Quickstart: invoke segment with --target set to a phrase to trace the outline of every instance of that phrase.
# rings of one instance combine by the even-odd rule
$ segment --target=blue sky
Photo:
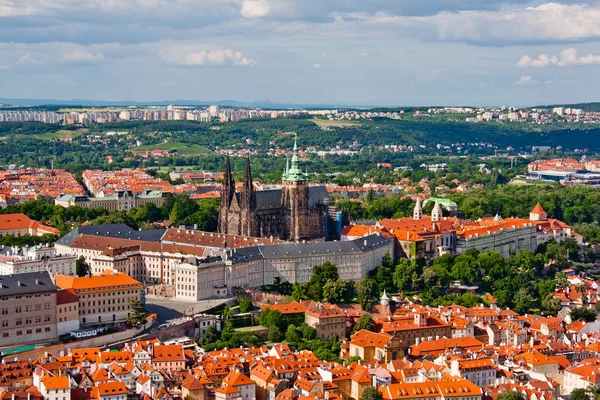
[[[411,104],[518,105],[597,101],[600,87],[600,1],[576,2],[461,0],[88,0],[0,0],[0,97],[147,101],[188,99],[197,100],[266,100],[289,103],[407,105]]]

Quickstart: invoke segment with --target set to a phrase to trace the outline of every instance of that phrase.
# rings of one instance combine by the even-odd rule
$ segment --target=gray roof
[[[10,296],[24,294],[38,293],[52,291],[57,291],[58,289],[53,283],[49,273],[46,271],[41,272],[37,272],[0,276],[0,296]]]
[[[71,246],[78,237],[83,234],[88,235],[108,237],[156,242],[160,241],[167,229],[157,229],[137,231],[125,224],[106,224],[104,225],[98,225],[82,226],[75,228],[57,241],[54,243],[57,244]]]
[[[248,247],[237,249],[232,253],[232,261],[243,262],[253,259],[266,258],[264,259],[275,258],[298,257],[304,257],[308,255],[315,256],[323,256],[344,254],[361,253],[385,246],[390,244],[391,240],[377,235],[370,235],[365,237],[351,241],[317,242],[289,244],[290,243]]]

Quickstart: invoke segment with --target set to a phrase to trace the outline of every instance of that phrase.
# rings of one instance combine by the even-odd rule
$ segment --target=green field
[[[54,132],[50,132],[42,134],[34,135],[36,137],[45,140],[51,140],[68,137],[69,136],[75,138],[82,135],[89,130],[85,128],[81,128],[76,130],[61,130]]]
[[[313,118],[313,122],[317,125],[322,128],[325,127],[348,127],[361,125],[356,121],[338,120],[329,120]]]
[[[239,328],[234,329],[235,331],[240,332],[253,332],[265,330],[266,328],[262,326],[258,325],[259,326],[251,326]]]
[[[193,156],[198,155],[204,155],[210,153],[210,150],[204,147],[197,145],[186,145],[180,142],[176,142],[172,143],[162,143],[150,145],[146,145],[133,148],[132,151],[136,152],[140,152],[156,150],[175,150],[181,155]]]

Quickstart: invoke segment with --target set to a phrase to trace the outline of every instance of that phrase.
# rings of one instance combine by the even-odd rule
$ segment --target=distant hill
[[[557,107],[572,108],[581,109],[584,111],[588,111],[592,112],[596,111],[600,111],[600,102],[593,102],[589,103],[564,104],[544,105],[532,107],[529,108],[542,108],[549,109]]]

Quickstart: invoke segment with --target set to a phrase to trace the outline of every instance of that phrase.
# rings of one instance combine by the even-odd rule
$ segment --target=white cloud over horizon
[[[539,102],[594,99],[597,91],[594,66],[600,64],[600,0],[583,4],[578,0],[545,1],[541,0],[434,0],[419,2],[404,0],[148,0],[0,0],[0,84],[6,96],[95,98],[121,95],[136,99],[189,98],[193,97],[248,100],[265,99],[291,102],[375,104],[425,103],[434,104],[469,103],[495,104],[516,101],[535,104]],[[567,67],[578,66],[578,76],[570,76]],[[534,90],[518,89],[513,83],[521,86],[537,84]],[[24,80],[30,83],[25,91],[21,84]]]
[[[600,64],[600,55],[589,54],[585,56],[579,56],[576,48],[569,48],[560,52],[559,55],[549,56],[540,53],[537,58],[533,58],[527,55],[522,56],[520,60],[517,62],[517,66],[521,68],[541,68],[551,66],[565,67],[570,66],[585,65]]]

